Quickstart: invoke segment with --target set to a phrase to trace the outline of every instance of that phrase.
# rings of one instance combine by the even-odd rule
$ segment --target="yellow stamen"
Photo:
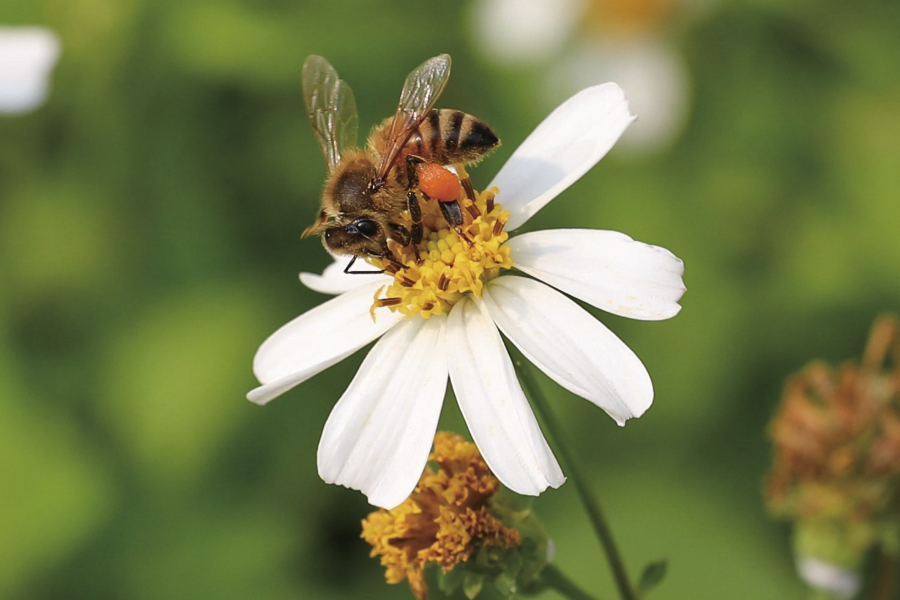
[[[403,246],[391,240],[388,245],[396,261],[405,267],[394,272],[394,282],[376,292],[372,313],[379,307],[385,307],[409,317],[417,315],[426,318],[447,313],[451,307],[468,293],[480,297],[485,283],[499,274],[501,270],[512,268],[510,248],[504,245],[509,236],[503,229],[510,216],[495,199],[497,192],[496,188],[476,194],[475,203],[465,197],[459,201],[465,215],[471,218],[459,227],[468,240],[463,240],[442,216],[438,201],[428,200],[421,203],[424,232],[423,240],[417,247]],[[378,268],[386,268],[388,261],[370,258],[369,262]]]

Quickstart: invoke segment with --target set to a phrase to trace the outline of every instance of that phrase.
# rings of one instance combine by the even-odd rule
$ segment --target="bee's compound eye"
[[[368,219],[358,219],[351,224],[357,229],[360,234],[366,237],[371,237],[377,234],[378,230],[378,225],[375,221]]]

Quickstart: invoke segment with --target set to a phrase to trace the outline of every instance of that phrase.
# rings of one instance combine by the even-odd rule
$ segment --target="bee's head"
[[[335,254],[350,254],[358,256],[381,256],[386,246],[387,238],[384,227],[376,220],[365,216],[352,219],[345,223],[332,226],[324,230],[323,241],[326,248]]]

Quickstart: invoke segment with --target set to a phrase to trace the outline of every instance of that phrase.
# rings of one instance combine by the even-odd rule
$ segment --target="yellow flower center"
[[[459,201],[465,221],[458,229],[450,227],[442,215],[438,201],[428,200],[420,203],[423,217],[424,239],[418,246],[403,246],[391,240],[389,246],[397,264],[381,259],[368,259],[372,265],[394,275],[394,282],[377,290],[371,311],[374,320],[376,308],[385,307],[410,317],[418,315],[424,318],[444,314],[468,292],[480,298],[485,282],[497,276],[502,269],[511,269],[510,247],[503,245],[509,234],[503,231],[510,214],[494,201],[498,190],[494,188],[477,194],[475,201],[465,198]]]

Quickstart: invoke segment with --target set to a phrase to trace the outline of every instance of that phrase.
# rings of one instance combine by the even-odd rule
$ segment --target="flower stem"
[[[900,558],[896,555],[885,552],[883,548],[879,552],[879,563],[876,572],[871,598],[874,600],[889,600],[897,597],[898,579],[898,571],[900,571]]]
[[[596,600],[595,598],[582,590],[555,566],[551,564],[547,564],[541,572],[541,578],[547,586],[570,600]]]
[[[566,437],[563,433],[545,397],[542,393],[528,365],[517,349],[513,349],[516,357],[515,364],[526,394],[541,417],[545,428],[553,442],[580,497],[596,534],[605,553],[622,600],[638,600],[639,596],[632,587],[622,559],[596,498],[565,443]]]

